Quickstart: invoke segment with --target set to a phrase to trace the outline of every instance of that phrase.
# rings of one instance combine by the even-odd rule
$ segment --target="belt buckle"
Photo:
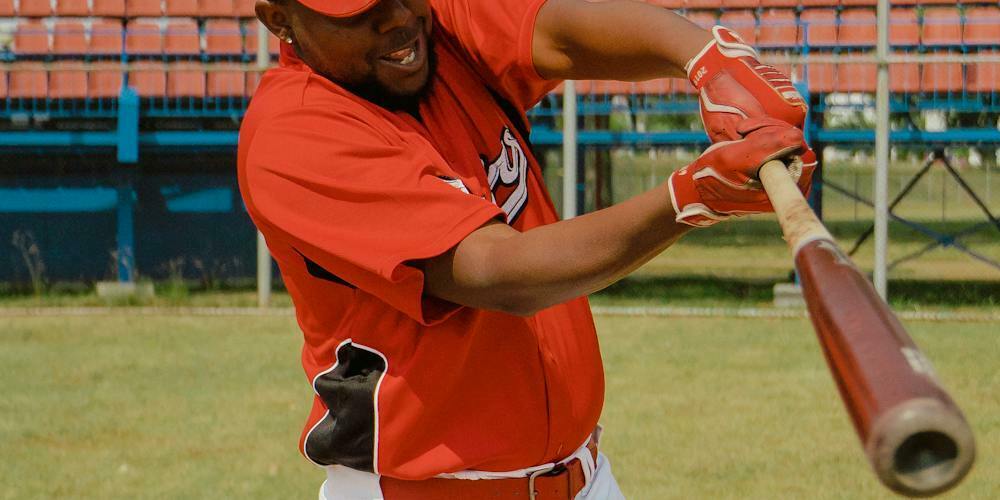
[[[554,464],[550,467],[540,469],[529,474],[528,479],[528,491],[529,493],[528,500],[536,500],[538,493],[535,488],[535,481],[537,477],[555,473],[559,470],[560,466],[559,464]]]

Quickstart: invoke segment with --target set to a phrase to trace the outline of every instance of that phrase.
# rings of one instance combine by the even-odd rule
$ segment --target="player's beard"
[[[378,81],[375,75],[370,75],[363,83],[344,87],[348,90],[362,98],[379,106],[391,111],[404,111],[417,116],[420,100],[425,96],[435,77],[436,73],[437,59],[433,42],[430,37],[426,37],[428,74],[427,79],[417,91],[404,95],[396,94]]]

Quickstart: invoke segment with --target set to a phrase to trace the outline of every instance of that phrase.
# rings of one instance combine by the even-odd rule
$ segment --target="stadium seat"
[[[16,16],[16,12],[13,0],[0,0],[0,17],[7,18],[12,18]],[[4,80],[4,85],[6,85],[6,80]],[[3,89],[6,90],[6,87]]]
[[[167,16],[176,17],[195,17],[199,16],[199,11],[198,0],[164,0],[164,11]]]
[[[17,15],[23,17],[49,17],[52,13],[52,7],[49,0],[20,0]]]
[[[680,9],[684,7],[684,0],[645,0],[645,3],[664,8],[671,9]],[[241,1],[243,0],[236,0]]]
[[[876,6],[878,2],[875,0],[841,0],[841,6]],[[895,0],[891,3],[896,3]]]
[[[968,80],[968,90],[971,92],[984,93],[995,93],[1000,92],[1000,62],[986,62],[982,63],[976,63],[969,67]],[[997,55],[995,52],[991,55]]]
[[[243,96],[246,90],[246,86],[245,75],[240,65],[223,65],[217,66],[217,70],[207,72],[207,80],[206,95],[209,97],[226,97]]]
[[[964,0],[960,2],[952,0],[918,0],[919,5],[945,5],[954,6],[960,3],[964,3],[968,4],[975,3],[988,3],[984,1],[970,0]],[[898,3],[893,1],[892,3]]]
[[[794,11],[789,9],[772,9],[763,11],[760,18],[757,39],[758,47],[798,47],[798,26]]]
[[[200,64],[190,63],[179,63],[170,66],[167,76],[167,96],[172,98],[185,97],[204,98],[206,91],[206,78],[205,71]]]
[[[915,63],[889,64],[889,82],[890,92],[895,93],[914,93],[920,91],[920,75],[919,66]]]
[[[835,7],[840,4],[840,0],[801,0],[800,4],[807,9],[813,7]]]
[[[956,7],[929,7],[924,10],[922,35],[921,39],[923,45],[959,45],[962,41],[961,15]]]
[[[205,24],[205,52],[209,55],[239,55],[242,53],[243,41],[239,23],[234,19],[208,19]]]
[[[801,39],[805,38],[804,42],[811,46],[820,47],[837,46],[837,15],[836,10],[832,9],[817,8],[805,10],[801,13],[800,20],[802,27],[799,35]]]
[[[889,41],[890,45],[901,46],[915,46],[919,44],[920,28],[916,9],[910,8],[893,8],[890,10],[889,27]]]
[[[722,0],[722,7],[725,9],[756,9],[760,4],[760,0]]]
[[[963,84],[962,65],[958,63],[926,63],[922,65],[920,91],[927,93],[961,92],[963,88]]]
[[[258,23],[255,19],[247,22],[244,26],[244,31],[245,35],[244,42],[244,53],[252,57],[256,56],[258,41]],[[271,55],[278,55],[280,46],[278,38],[268,31],[268,50]]]
[[[135,20],[129,22],[126,27],[125,46],[126,52],[130,55],[138,55],[142,56],[159,55],[163,53],[163,37],[158,24],[151,21]]]
[[[963,30],[963,42],[968,45],[1000,45],[1000,8],[993,6],[968,7],[965,12],[965,22]]]
[[[47,74],[43,66],[37,63],[24,63],[10,67],[8,78],[8,96],[12,98],[36,98],[43,99],[47,97],[48,93],[48,81]]]
[[[870,9],[844,9],[840,15],[840,25],[838,35],[838,44],[842,46],[875,46],[877,42],[876,17],[875,11]]]
[[[705,11],[697,11],[685,14],[686,18],[693,23],[703,28],[708,29],[717,24],[717,17],[715,12]]]
[[[91,98],[115,98],[119,96],[122,84],[122,75],[121,66],[116,63],[106,63],[92,68],[88,75],[88,96]]]
[[[838,65],[837,72],[837,82],[835,87],[837,92],[855,92],[874,93],[876,90],[877,74],[877,65],[873,63],[854,63],[846,61]]]
[[[722,4],[721,0],[685,0],[685,8],[689,10],[718,10]]]
[[[125,17],[125,4],[124,0],[93,0],[92,11],[93,16],[114,17]]]
[[[918,0],[892,0],[890,5],[895,6],[910,5],[914,6],[918,5]]]
[[[82,99],[86,98],[88,94],[87,87],[88,80],[86,71],[81,62],[71,61],[73,62],[65,62],[52,69],[49,74],[49,97],[55,99]]]
[[[81,21],[75,20],[57,19],[52,30],[53,35],[52,42],[52,53],[59,55],[83,55],[88,51],[87,46],[85,27]]]
[[[198,24],[194,19],[180,19],[170,19],[165,27],[164,34],[164,53],[168,55],[179,56],[188,56],[200,54],[200,42]]]
[[[796,0],[760,0],[761,7],[766,8],[778,7],[779,8],[793,8],[798,7],[800,1]]]
[[[808,65],[806,72],[808,76],[808,88],[811,93],[827,93],[836,91],[836,65],[828,63],[812,63]]]
[[[8,92],[8,75],[6,70],[0,68],[0,100],[6,99]]]
[[[261,73],[257,71],[249,71],[245,72],[246,79],[246,91],[245,95],[248,97],[252,96],[258,87],[261,76]]]
[[[134,64],[129,74],[128,85],[134,89],[140,97],[156,97],[161,98],[166,95],[166,75],[164,69],[164,65],[158,62],[145,61],[141,61]]]
[[[753,12],[743,10],[725,11],[720,18],[719,23],[732,29],[738,33],[746,42],[752,45],[756,44],[756,19]]]
[[[126,0],[126,15],[129,17],[158,17],[163,15],[161,0]]]
[[[248,18],[255,18],[255,13],[254,6],[255,2],[251,0],[234,0],[234,13],[237,17]]]
[[[32,19],[26,19],[19,21],[15,29],[13,41],[13,50],[15,54],[34,56],[45,55],[50,52],[49,35],[49,30],[40,20]]]
[[[199,6],[199,16],[204,17],[233,17],[236,13],[234,7],[234,0],[198,0]],[[245,0],[236,0],[236,2],[247,2],[252,7],[254,2]]]
[[[68,17],[82,17],[90,15],[90,9],[87,0],[56,0],[55,13],[57,16]]]
[[[109,19],[100,19],[94,21],[91,26],[91,31],[89,43],[89,53],[93,55],[106,56],[121,55],[123,46],[123,29],[120,21]]]

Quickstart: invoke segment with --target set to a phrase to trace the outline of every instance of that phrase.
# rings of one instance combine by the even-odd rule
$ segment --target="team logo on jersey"
[[[470,192],[463,182],[459,179],[442,175],[438,175],[437,178],[441,180],[447,184],[457,189],[466,194],[470,194]]]
[[[526,204],[528,196],[527,179],[528,159],[522,147],[509,128],[504,127],[500,138],[501,146],[499,155],[492,162],[485,157],[480,157],[486,172],[493,202],[505,212],[508,225],[512,224]]]

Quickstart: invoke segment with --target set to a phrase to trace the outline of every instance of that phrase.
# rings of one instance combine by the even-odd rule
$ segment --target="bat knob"
[[[874,423],[869,438],[872,442],[867,447],[876,475],[886,486],[900,494],[913,497],[925,497],[932,496],[950,489],[963,479],[971,468],[975,457],[974,439],[968,424],[957,408],[946,405],[940,400],[927,398],[909,400],[888,411]]]

